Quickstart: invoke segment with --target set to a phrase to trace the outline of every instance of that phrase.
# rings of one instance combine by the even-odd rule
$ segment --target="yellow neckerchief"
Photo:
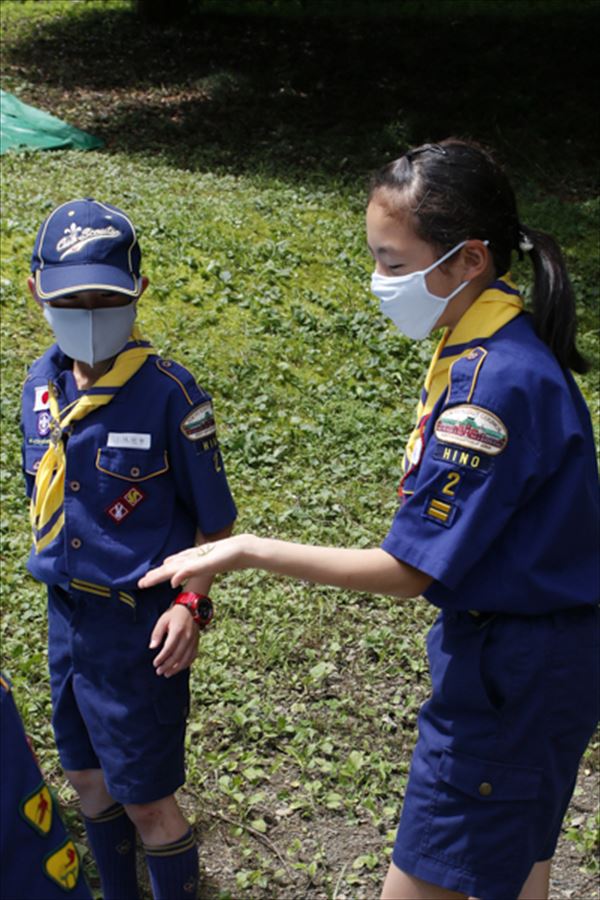
[[[49,405],[51,417],[50,444],[42,458],[37,472],[30,507],[30,517],[36,554],[44,549],[61,531],[64,525],[64,490],[66,458],[62,436],[65,430],[71,423],[82,419],[91,412],[109,403],[124,384],[135,374],[154,351],[151,345],[143,340],[138,330],[134,328],[131,341],[117,357],[111,369],[104,375],[83,395],[60,411],[53,384],[49,383]]]
[[[452,332],[446,330],[433,355],[426,377],[416,413],[416,424],[407,442],[403,463],[404,479],[419,461],[424,427],[435,404],[448,385],[448,375],[450,367],[456,359],[470,351],[481,340],[491,336],[523,311],[523,301],[508,272],[485,290],[465,312]]]

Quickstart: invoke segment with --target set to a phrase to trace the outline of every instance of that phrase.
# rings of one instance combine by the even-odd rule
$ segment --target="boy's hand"
[[[163,645],[153,662],[157,675],[163,675],[167,678],[189,667],[198,654],[198,648],[199,628],[195,623],[189,611],[184,607],[179,605],[170,608],[162,614],[154,627],[149,645],[150,649],[155,649],[164,641]]]

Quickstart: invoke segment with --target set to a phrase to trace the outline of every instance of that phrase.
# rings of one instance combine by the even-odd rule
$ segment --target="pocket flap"
[[[96,464],[97,469],[117,478],[135,482],[143,481],[168,471],[169,465],[166,451],[162,452],[148,452],[135,449],[128,449],[104,447],[98,450]]]
[[[541,768],[518,766],[484,760],[453,751],[445,750],[440,761],[439,776],[446,783],[470,796],[487,802],[502,801],[532,800],[538,796],[541,787],[542,773]]]

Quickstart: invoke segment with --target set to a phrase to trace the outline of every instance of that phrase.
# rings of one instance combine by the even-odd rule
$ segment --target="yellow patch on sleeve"
[[[53,811],[53,804],[50,792],[46,785],[43,781],[33,794],[29,795],[21,804],[21,812],[23,817],[31,827],[40,834],[44,836],[49,833],[52,825]]]
[[[79,876],[80,866],[79,857],[72,839],[67,839],[60,847],[47,855],[44,860],[43,866],[45,874],[65,891],[73,890],[77,884]]]

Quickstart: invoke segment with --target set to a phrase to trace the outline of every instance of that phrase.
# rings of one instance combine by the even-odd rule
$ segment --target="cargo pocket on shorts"
[[[488,761],[451,750],[445,750],[440,758],[429,827],[424,850],[427,855],[435,857],[474,873],[518,868],[518,859],[523,858],[525,867],[533,862],[529,849],[534,847],[537,834],[536,823],[536,800],[540,794],[542,779],[542,769]]]
[[[163,676],[155,677],[157,682],[154,688],[154,695],[153,700],[156,717],[160,725],[175,725],[184,723],[189,713],[189,669],[167,679]]]

